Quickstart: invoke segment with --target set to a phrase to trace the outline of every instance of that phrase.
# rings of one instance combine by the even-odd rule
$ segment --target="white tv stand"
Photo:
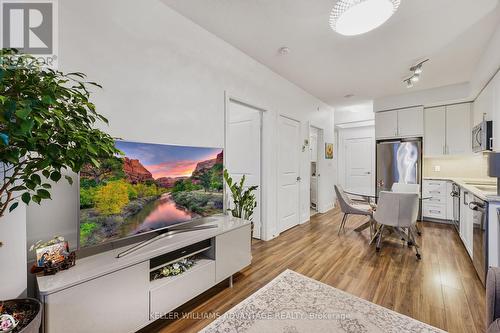
[[[251,263],[251,249],[250,222],[225,215],[205,218],[207,224],[217,224],[217,228],[199,230],[178,234],[163,238],[124,257],[116,258],[117,254],[131,246],[119,248],[77,260],[76,266],[52,276],[37,276],[39,297],[44,305],[43,331],[49,333],[60,332],[134,332],[144,327],[236,273]],[[166,263],[171,254],[179,255],[195,246],[203,246],[201,256],[194,266],[180,275],[150,281],[150,273],[163,259]]]

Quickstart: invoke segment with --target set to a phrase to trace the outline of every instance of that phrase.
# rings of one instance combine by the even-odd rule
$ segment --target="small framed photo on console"
[[[63,241],[58,243],[57,243],[40,248],[36,249],[36,266],[40,267],[44,267],[46,263],[50,262],[53,264],[58,264],[64,261],[67,256],[68,256],[69,252],[69,246],[67,241]]]

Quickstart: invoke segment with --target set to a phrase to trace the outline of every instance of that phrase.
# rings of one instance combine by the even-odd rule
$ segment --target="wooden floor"
[[[210,323],[218,315],[222,314],[262,287],[281,272],[288,268],[360,297],[450,332],[485,332],[485,291],[459,238],[452,226],[427,222],[419,223],[423,234],[419,239],[423,257],[421,261],[417,261],[413,250],[404,246],[397,239],[384,241],[381,253],[376,253],[374,246],[368,246],[369,232],[357,233],[352,230],[363,222],[363,218],[351,217],[347,224],[345,234],[337,235],[341,214],[337,209],[328,213],[315,215],[308,223],[295,227],[269,242],[253,240],[253,264],[234,277],[234,288],[227,288],[227,283],[220,284],[177,310],[175,316],[188,315],[192,318],[174,320],[160,319],[141,332],[196,332]]]

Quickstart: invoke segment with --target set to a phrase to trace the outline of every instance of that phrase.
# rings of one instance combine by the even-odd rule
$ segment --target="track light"
[[[408,88],[412,88],[414,85],[414,83],[418,82],[423,71],[423,64],[429,60],[430,59],[426,59],[422,61],[411,67],[410,68],[410,72],[412,72],[411,76],[403,80],[403,84],[404,82]]]

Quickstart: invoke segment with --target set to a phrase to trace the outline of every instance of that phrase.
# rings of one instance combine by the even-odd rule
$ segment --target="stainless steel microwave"
[[[490,150],[492,150],[493,146],[492,142],[493,138],[492,133],[492,121],[483,121],[477,125],[473,127],[472,132],[472,148],[473,152],[480,152]]]

